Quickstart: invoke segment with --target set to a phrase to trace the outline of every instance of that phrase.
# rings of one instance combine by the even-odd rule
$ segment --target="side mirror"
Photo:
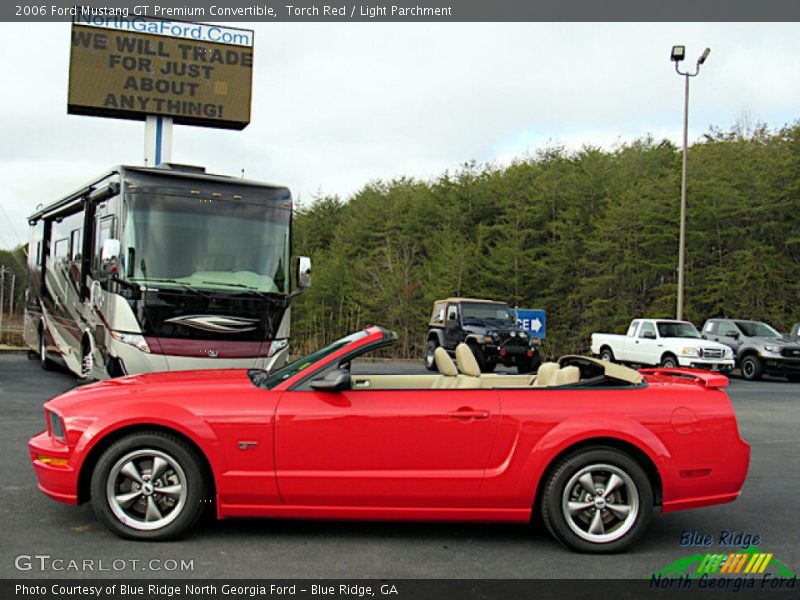
[[[120,240],[111,238],[104,240],[101,252],[101,262],[110,261],[119,258],[121,247]]]
[[[304,256],[300,256],[298,260],[297,274],[296,275],[297,288],[304,289],[311,286],[311,261],[310,257]]]
[[[448,321],[456,321],[458,317],[456,312],[450,312],[448,315]]]
[[[643,333],[643,338],[650,339],[656,339],[656,335],[655,333],[650,331],[647,331]]]
[[[740,335],[738,332],[731,331],[727,331],[725,335],[735,340],[738,339],[739,339]]]
[[[313,380],[310,385],[315,390],[329,392],[338,392],[350,389],[351,384],[350,379],[350,375],[345,369],[339,369],[330,373],[323,377]]]

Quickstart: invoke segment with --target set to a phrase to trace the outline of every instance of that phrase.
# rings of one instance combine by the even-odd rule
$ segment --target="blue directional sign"
[[[529,332],[532,338],[541,339],[545,338],[546,334],[546,311],[538,309],[516,309],[516,314],[517,326]]]

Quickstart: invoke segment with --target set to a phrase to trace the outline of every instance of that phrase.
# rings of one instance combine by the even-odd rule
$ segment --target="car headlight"
[[[134,347],[145,353],[150,353],[150,349],[144,337],[140,334],[122,333],[124,332],[111,331],[112,338],[123,343]]]
[[[764,350],[771,353],[778,353],[780,352],[780,348],[779,346],[771,345],[764,345]]]
[[[729,348],[726,348],[724,352],[724,357],[727,358],[732,358],[733,356],[733,350]]]
[[[699,350],[698,348],[690,347],[686,347],[682,349],[681,354],[685,356],[694,356],[696,357],[700,355]]]
[[[62,418],[54,412],[46,409],[49,429],[51,436],[65,442],[66,441],[65,428]]]

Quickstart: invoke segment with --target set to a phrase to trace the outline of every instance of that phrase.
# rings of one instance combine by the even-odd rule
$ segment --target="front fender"
[[[200,450],[208,461],[216,480],[217,473],[221,472],[219,462],[219,441],[212,428],[201,418],[182,407],[161,402],[141,402],[114,406],[114,410],[96,419],[82,434],[75,447],[74,454],[80,461],[73,467],[80,472],[86,459],[94,448],[109,435],[128,427],[156,426],[176,431],[191,440]]]
[[[661,474],[663,466],[672,462],[672,458],[668,450],[657,436],[639,422],[631,418],[609,413],[592,413],[568,418],[554,427],[542,437],[527,457],[521,472],[522,478],[519,484],[520,495],[530,500],[532,506],[542,475],[558,456],[572,447],[591,440],[598,440],[598,445],[602,445],[603,440],[614,440],[632,445],[645,454]]]

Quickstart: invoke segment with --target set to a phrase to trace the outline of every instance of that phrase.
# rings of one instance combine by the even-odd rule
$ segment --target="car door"
[[[457,345],[462,341],[461,336],[461,327],[459,311],[459,305],[455,303],[449,303],[447,306],[444,337],[445,337],[445,348],[449,350],[454,350]]]
[[[661,353],[659,346],[660,342],[657,338],[656,326],[650,322],[643,322],[632,345],[633,350],[632,355],[632,361],[637,363],[650,365],[659,363]]]
[[[314,506],[412,507],[468,507],[474,504],[497,433],[500,419],[499,396],[494,390],[468,389],[435,389],[318,391],[302,386],[296,390],[283,392],[276,412],[275,455],[278,486],[284,504]]]
[[[733,349],[735,353],[742,344],[743,343],[742,334],[732,321],[724,320],[719,322],[717,328],[717,335],[714,340]]]

